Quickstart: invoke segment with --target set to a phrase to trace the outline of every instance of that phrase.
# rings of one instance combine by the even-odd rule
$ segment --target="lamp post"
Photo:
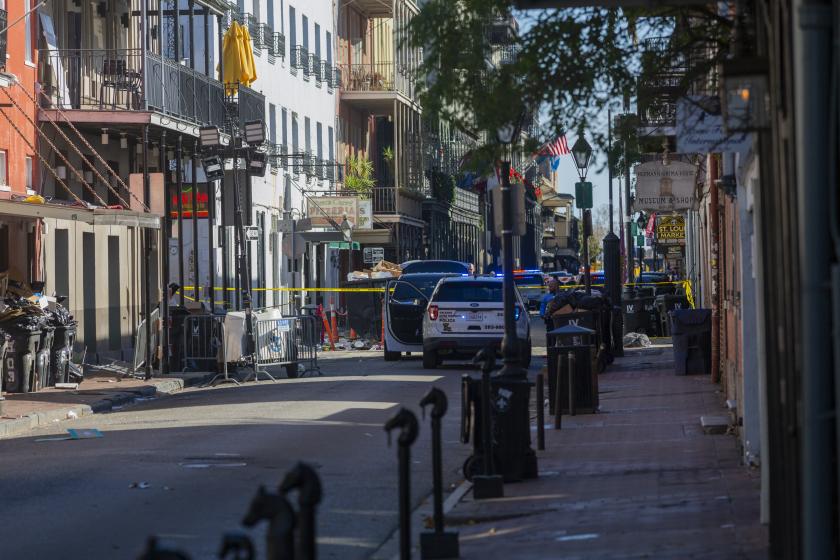
[[[584,188],[592,188],[585,181],[592,155],[592,148],[582,135],[581,135],[573,146],[571,151],[581,183]],[[591,208],[583,208],[583,242],[585,270],[585,287],[587,295],[591,294],[591,266],[589,255],[588,239],[591,234]],[[584,206],[592,206],[590,202]]]
[[[516,332],[515,313],[516,300],[513,276],[513,242],[514,216],[511,192],[510,173],[512,145],[519,132],[520,122],[505,124],[497,129],[497,138],[500,143],[505,146],[505,157],[501,163],[502,225],[503,277],[504,333],[501,349],[502,353],[503,365],[500,376],[515,378],[526,378],[526,372],[520,367],[519,358],[519,343]]]

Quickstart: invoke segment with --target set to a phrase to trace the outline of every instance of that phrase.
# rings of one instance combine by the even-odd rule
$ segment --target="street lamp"
[[[592,148],[581,134],[571,149],[577,172],[580,179],[581,190],[586,189],[591,189],[591,183],[586,183],[585,180],[591,160],[593,152]],[[591,294],[591,265],[589,257],[589,248],[588,241],[591,234],[591,208],[582,208],[583,234],[583,242],[585,273],[585,287],[587,295]],[[583,206],[591,206],[591,194],[587,193],[587,203]]]
[[[519,342],[516,334],[515,309],[517,303],[515,295],[515,287],[513,279],[513,231],[514,227],[513,202],[511,191],[510,174],[512,145],[521,126],[521,118],[516,121],[504,124],[497,129],[497,139],[505,148],[505,153],[501,165],[502,236],[503,272],[504,335],[501,348],[503,363],[503,367],[499,375],[512,378],[525,378],[528,374],[521,368],[520,361]]]

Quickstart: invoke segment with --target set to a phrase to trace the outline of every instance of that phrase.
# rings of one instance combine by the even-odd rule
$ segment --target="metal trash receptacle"
[[[684,295],[665,294],[656,296],[655,304],[656,306],[657,319],[660,326],[660,336],[671,336],[671,329],[669,312],[678,309],[689,309],[690,305],[686,296]]]
[[[40,338],[35,363],[35,370],[32,380],[31,390],[34,392],[50,386],[50,361],[55,329],[54,326],[44,325],[41,327]]]
[[[77,333],[77,325],[74,321],[73,323],[64,325],[57,325],[53,334],[52,350],[50,357],[50,385],[53,386],[57,383],[65,383],[69,382],[69,376],[68,372],[76,337]]]
[[[564,392],[569,383],[568,354],[573,351],[575,356],[574,397],[574,406],[577,413],[593,413],[597,411],[599,404],[597,366],[597,357],[595,351],[595,342],[584,342],[580,344],[570,345],[558,340],[558,346],[548,352],[548,373],[550,414],[554,414],[558,379]],[[553,317],[555,330],[570,325],[582,327],[596,331],[590,339],[597,341],[597,321],[594,314],[590,312],[572,313]],[[562,413],[568,413],[568,400],[560,403]]]
[[[676,309],[670,312],[675,370],[675,375],[709,374],[711,370],[711,309]]]
[[[41,329],[28,330],[13,326],[4,328],[11,337],[6,346],[6,354],[2,366],[3,384],[7,393],[25,393],[30,392],[37,354],[41,336]]]

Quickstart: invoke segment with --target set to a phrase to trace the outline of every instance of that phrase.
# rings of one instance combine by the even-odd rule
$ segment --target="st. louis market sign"
[[[662,211],[688,209],[696,204],[695,186],[697,170],[696,166],[687,163],[676,161],[665,163],[657,161],[637,165],[634,169],[636,177],[636,194],[634,204],[634,211]]]
[[[685,244],[685,218],[682,216],[658,216],[656,228],[657,230],[657,243],[665,245]]]

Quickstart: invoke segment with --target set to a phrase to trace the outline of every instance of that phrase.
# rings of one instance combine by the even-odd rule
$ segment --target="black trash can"
[[[55,327],[43,324],[41,331],[35,363],[35,369],[32,380],[31,391],[35,392],[51,385],[50,380],[50,361]]]
[[[670,312],[675,368],[675,375],[704,374],[709,374],[711,370],[711,309],[676,309]]]
[[[652,310],[654,310],[654,296],[641,296],[635,295],[631,298],[625,298],[623,302],[624,330],[625,334],[633,332],[647,334],[655,334],[652,325]]]
[[[660,333],[661,336],[671,336],[670,317],[668,312],[678,309],[689,309],[690,305],[686,296],[682,295],[667,294],[656,296],[655,304]]]
[[[3,327],[10,336],[10,340],[7,342],[5,358],[2,365],[3,384],[7,393],[25,393],[30,392],[32,384],[39,344],[41,339],[41,329],[35,329],[31,330],[13,325],[4,325]]]
[[[50,385],[53,386],[57,383],[69,383],[69,377],[68,371],[77,332],[77,324],[74,322],[70,324],[60,325],[56,325],[53,335],[52,351],[50,357]]]
[[[577,312],[553,317],[555,329],[569,325],[575,325],[596,331],[591,345],[584,341],[576,342],[573,349],[566,343],[548,350],[548,373],[550,414],[554,414],[558,379],[561,384],[561,392],[567,388],[569,380],[568,361],[568,352],[575,352],[575,370],[574,385],[575,389],[574,404],[576,413],[593,413],[597,411],[599,404],[597,371],[598,363],[595,347],[598,343],[599,322],[596,314],[592,312]],[[568,395],[561,403],[561,413],[568,413]]]
[[[523,414],[522,408],[530,407],[530,391],[533,384],[526,380],[492,377],[491,382],[491,390],[490,395],[494,469],[496,474],[500,474],[506,483],[538,477],[536,455],[530,445],[530,414]],[[471,435],[473,442],[473,454],[464,463],[463,470],[465,477],[470,481],[473,476],[483,474],[485,457],[482,436],[483,425],[482,419],[481,379],[465,375],[462,378],[462,442],[468,443]]]

